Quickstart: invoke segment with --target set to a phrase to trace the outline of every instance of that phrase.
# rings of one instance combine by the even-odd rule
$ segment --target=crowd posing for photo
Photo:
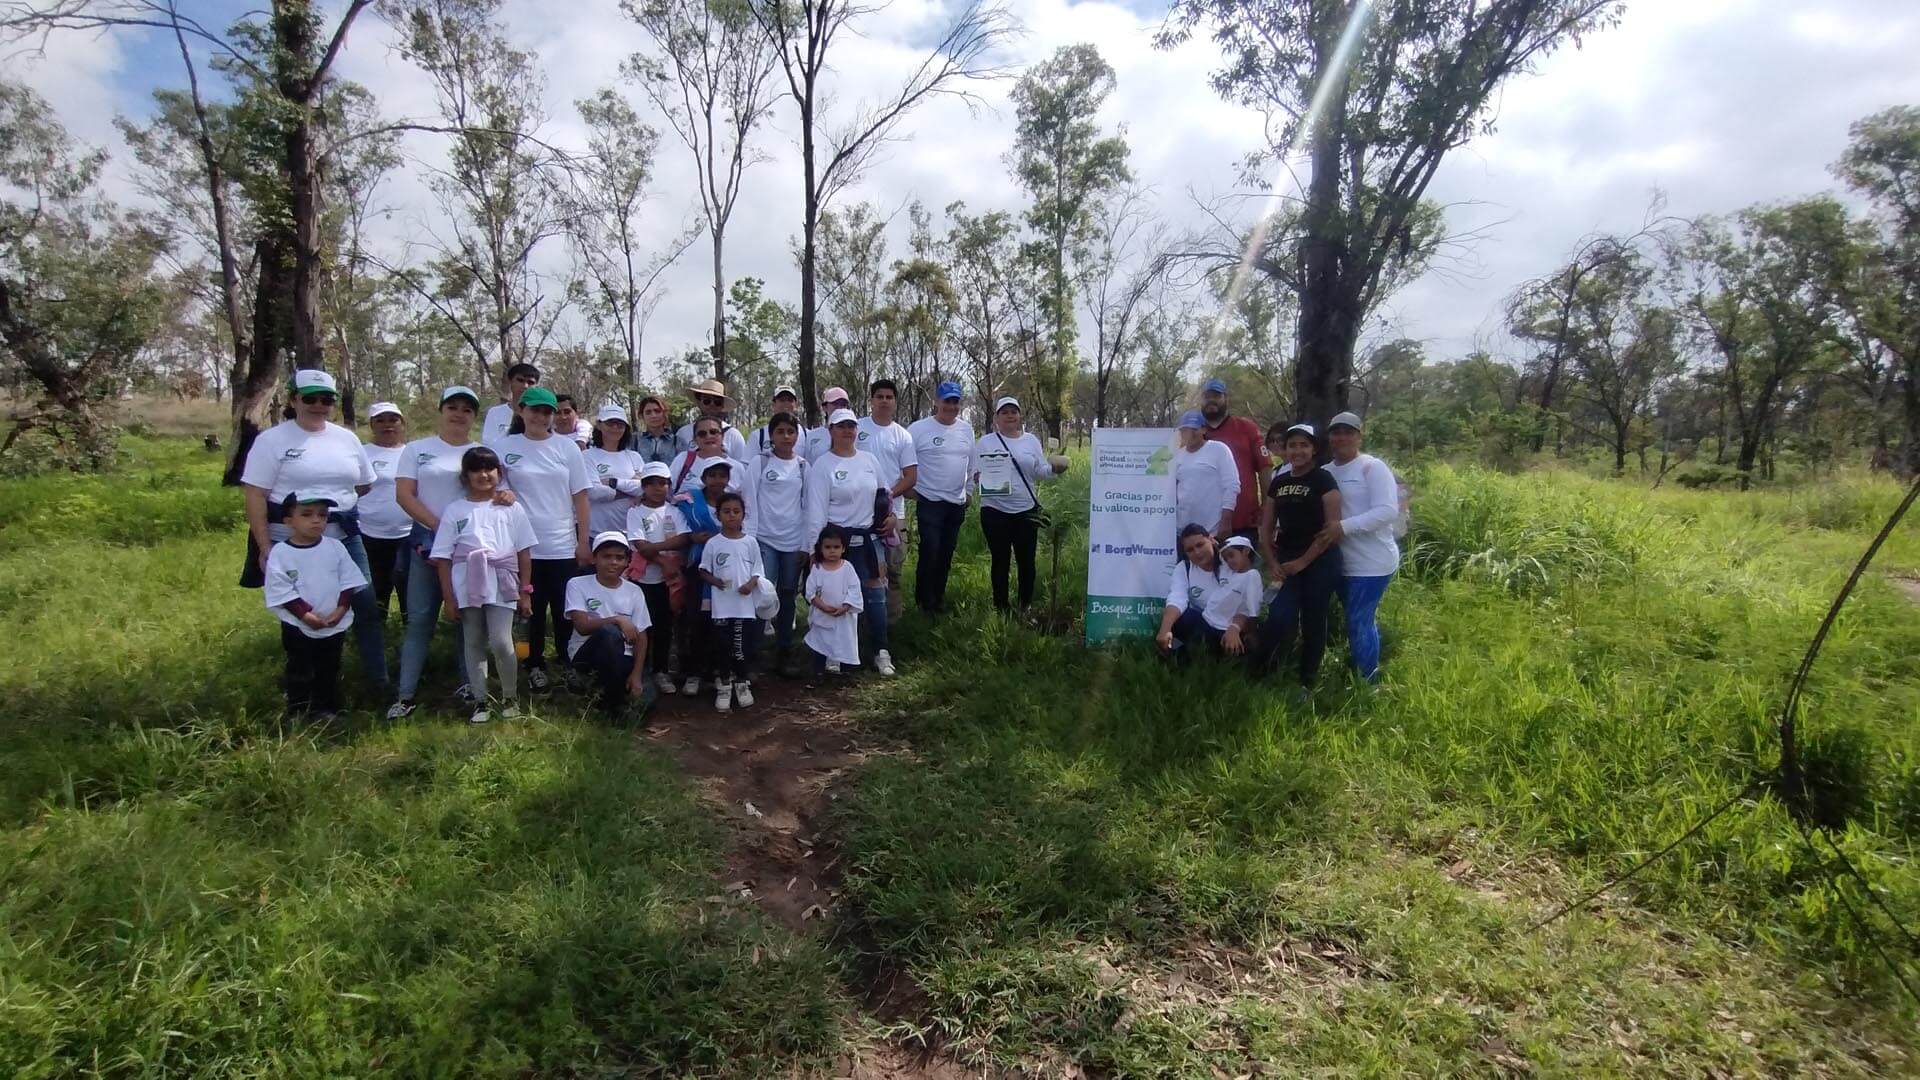
[[[867,415],[857,416],[843,387],[822,392],[823,426],[806,430],[793,389],[778,387],[768,423],[746,436],[730,422],[735,402],[717,379],[687,389],[698,413],[675,430],[666,402],[651,396],[638,401],[638,423],[614,403],[581,415],[572,398],[542,385],[538,367],[522,363],[506,371],[507,398],[484,411],[479,393],[462,385],[441,390],[432,435],[408,441],[405,414],[391,401],[370,408],[371,443],[332,421],[337,385],[323,370],[296,371],[286,419],[258,436],[243,465],[250,549],[241,583],[258,587],[282,626],[288,711],[323,718],[339,711],[343,635],[352,630],[370,692],[389,702],[385,718],[399,721],[416,711],[434,633],[445,625],[462,663],[456,697],[476,724],[518,714],[522,686],[544,692],[563,680],[592,693],[610,720],[628,720],[663,695],[712,692],[717,711],[753,706],[756,670],[822,681],[862,668],[887,677],[897,672],[889,634],[908,546],[908,505],[919,534],[914,603],[932,617],[944,613],[952,560],[970,503],[978,496],[996,606],[1005,611],[1032,602],[1040,507],[1035,485],[1068,468],[1025,428],[1019,400],[1003,396],[994,405],[991,431],[978,437],[963,416],[961,386],[940,382],[933,414],[908,427],[895,420],[898,388],[884,378],[868,386]],[[387,610],[397,600],[405,627],[392,680],[384,634]]]

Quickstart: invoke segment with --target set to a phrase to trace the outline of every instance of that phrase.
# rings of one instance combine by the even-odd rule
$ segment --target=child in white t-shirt
[[[600,709],[616,727],[627,722],[629,699],[638,696],[642,714],[653,701],[652,686],[646,681],[646,662],[651,621],[647,599],[640,586],[625,577],[632,555],[627,537],[617,531],[606,531],[592,539],[593,574],[572,577],[566,587],[566,611],[575,632],[568,645],[571,667],[592,677],[598,687]]]
[[[711,587],[708,646],[711,662],[718,675],[715,704],[717,711],[726,712],[736,703],[747,708],[754,702],[749,681],[751,663],[759,632],[754,593],[764,571],[758,541],[744,533],[745,501],[737,491],[720,494],[714,507],[721,531],[705,543],[699,565],[700,576]]]
[[[668,465],[652,461],[640,469],[641,501],[627,512],[626,533],[633,551],[627,577],[636,582],[647,600],[652,625],[650,632],[650,665],[656,691],[672,695],[677,689],[667,669],[676,623],[673,601],[674,593],[689,587],[682,583],[682,571],[689,540],[689,527],[681,511],[667,500],[670,478]]]
[[[1220,646],[1230,654],[1239,655],[1246,651],[1250,631],[1259,618],[1264,588],[1260,575],[1253,567],[1253,546],[1244,536],[1234,536],[1220,548],[1220,558],[1226,568],[1226,583],[1207,599],[1204,616],[1209,625],[1224,626]]]
[[[465,498],[453,501],[441,515],[430,554],[438,574],[447,618],[461,623],[467,677],[478,704],[468,722],[481,725],[490,719],[486,696],[489,651],[499,670],[501,715],[510,718],[518,713],[518,661],[513,642],[513,616],[531,614],[532,551],[538,540],[523,502],[502,506],[493,501],[501,479],[500,461],[491,447],[469,448],[462,457],[460,476]]]
[[[843,665],[859,666],[860,661],[858,630],[859,616],[864,607],[861,577],[850,562],[846,561],[847,539],[845,531],[838,526],[826,525],[821,531],[813,550],[812,567],[804,588],[810,611],[804,643],[814,655],[813,668],[816,677],[824,674],[839,675]]]
[[[273,545],[267,557],[263,588],[265,604],[283,624],[281,638],[286,657],[284,687],[289,715],[307,715],[323,723],[340,710],[339,673],[344,631],[353,625],[351,599],[368,582],[340,541],[325,535],[333,499],[290,492],[283,502],[288,538]]]

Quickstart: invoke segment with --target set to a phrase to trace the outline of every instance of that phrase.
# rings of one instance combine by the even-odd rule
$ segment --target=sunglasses
[[[696,402],[702,405],[715,406],[723,404],[724,399],[707,396],[696,396]]]
[[[722,432],[717,429],[705,429],[695,433],[695,438],[708,438],[710,437],[717,438],[721,436]]]
[[[314,393],[301,396],[301,401],[308,404],[322,404],[331,406],[336,403],[336,395],[331,393]]]

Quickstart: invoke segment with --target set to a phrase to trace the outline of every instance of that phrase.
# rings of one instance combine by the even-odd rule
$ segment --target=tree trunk
[[[1911,478],[1920,475],[1920,372],[1909,370],[1903,383],[1904,440],[1900,459],[1902,475]]]
[[[1311,138],[1311,173],[1303,219],[1306,235],[1300,250],[1300,312],[1297,332],[1298,356],[1295,372],[1295,417],[1323,427],[1329,417],[1347,407],[1353,350],[1359,330],[1358,296],[1345,282],[1340,185],[1340,154],[1345,117],[1345,95],[1335,94]],[[1335,47],[1332,35],[1317,48],[1323,68]]]
[[[725,310],[724,306],[725,288],[723,268],[723,227],[715,224],[710,230],[712,236],[714,305],[713,315],[712,350],[715,378],[724,382],[727,376]]]
[[[1629,437],[1629,424],[1615,424],[1614,447],[1615,459],[1614,476],[1620,476],[1624,474],[1627,452],[1627,445]],[[1642,464],[1644,472],[1644,460]]]
[[[801,101],[804,199],[803,226],[803,244],[801,256],[800,321],[797,363],[802,403],[808,427],[818,426],[822,421],[819,408],[815,367],[817,302],[816,293],[817,229],[820,206],[816,177],[815,146],[811,98]]]
[[[287,371],[282,365],[289,346],[292,296],[288,251],[283,245],[285,238],[277,231],[258,240],[255,251],[258,274],[255,297],[251,355],[245,364],[236,364],[231,390],[232,414],[235,424],[232,452],[222,483],[236,485],[255,436],[274,422],[272,414],[273,397]]]

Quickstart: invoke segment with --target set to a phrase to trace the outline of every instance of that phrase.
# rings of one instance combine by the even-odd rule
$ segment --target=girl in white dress
[[[863,607],[863,588],[859,574],[845,558],[847,547],[845,530],[835,525],[826,525],[821,531],[813,551],[812,568],[807,580],[806,595],[811,611],[804,643],[814,655],[813,669],[816,676],[840,673],[843,665],[859,665],[858,621]]]

